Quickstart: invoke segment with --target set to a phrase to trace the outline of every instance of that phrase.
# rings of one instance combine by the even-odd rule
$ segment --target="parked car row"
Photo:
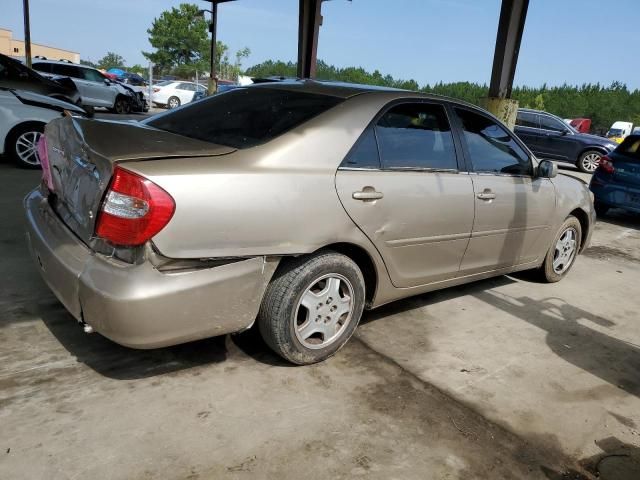
[[[311,81],[289,81],[242,87],[136,122],[109,122],[71,117],[54,120],[47,125],[42,152],[44,182],[24,199],[29,243],[36,267],[64,306],[88,332],[96,331],[122,345],[137,348],[154,348],[248,329],[255,321],[267,344],[278,354],[297,365],[318,362],[334,354],[349,340],[365,310],[408,296],[520,270],[535,269],[543,281],[557,282],[567,275],[580,252],[588,245],[595,219],[590,193],[582,181],[558,174],[555,163],[537,159],[517,136],[484,110],[456,100],[405,91]]]

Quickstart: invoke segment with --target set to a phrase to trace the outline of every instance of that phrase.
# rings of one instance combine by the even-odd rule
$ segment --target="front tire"
[[[258,324],[262,337],[270,348],[285,359],[295,364],[304,365],[316,363],[326,359],[336,353],[349,339],[358,325],[364,308],[365,298],[365,287],[363,275],[357,265],[348,257],[332,251],[325,251],[311,256],[289,260],[276,272],[265,293],[258,316]]]
[[[564,278],[574,264],[581,246],[582,232],[582,228],[578,219],[573,216],[569,216],[565,221],[559,230],[545,258],[544,262],[539,271],[542,280],[551,283],[557,282]]]
[[[44,131],[44,125],[35,123],[21,126],[11,132],[6,141],[6,147],[8,155],[19,167],[27,169],[35,169],[40,168],[40,161],[37,152],[37,144]]]
[[[115,113],[120,114],[126,114],[130,113],[131,109],[131,107],[130,103],[127,99],[122,97],[118,97],[115,102],[114,107],[113,109]]]
[[[581,154],[577,162],[577,166],[581,172],[590,174],[594,173],[598,166],[601,158],[603,156],[602,153],[596,150],[587,150]]]

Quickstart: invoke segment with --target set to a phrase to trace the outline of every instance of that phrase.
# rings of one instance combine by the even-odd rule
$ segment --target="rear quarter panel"
[[[177,159],[126,163],[126,167],[151,179],[172,195],[176,203],[176,211],[171,221],[152,241],[162,254],[172,258],[203,258],[266,255],[286,255],[308,253],[329,244],[365,238],[343,209],[336,192],[335,174],[340,163],[368,123],[387,101],[383,94],[369,100],[366,94],[350,99],[269,143],[215,158],[210,157]],[[368,248],[372,248],[367,240],[361,240]]]

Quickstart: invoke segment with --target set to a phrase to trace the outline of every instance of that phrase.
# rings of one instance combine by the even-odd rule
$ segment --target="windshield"
[[[610,136],[621,136],[623,132],[622,133],[622,129],[617,129],[611,128],[613,129],[610,129],[607,135]]]
[[[620,146],[616,149],[616,153],[624,154],[627,158],[635,160],[636,163],[640,161],[640,135],[631,135],[626,138]]]
[[[155,86],[165,86],[175,82],[172,80],[165,80],[163,81],[162,81],[154,83]]]
[[[304,92],[255,87],[237,89],[207,98],[179,109],[156,116],[142,122],[150,126],[188,137],[236,148],[247,148],[267,142],[281,135],[340,103],[342,99],[334,96],[314,94]]]

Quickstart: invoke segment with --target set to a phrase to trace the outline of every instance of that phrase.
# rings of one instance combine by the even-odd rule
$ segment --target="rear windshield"
[[[265,143],[281,135],[340,103],[343,99],[332,96],[258,87],[250,87],[237,89],[213,96],[173,111],[153,117],[143,122],[152,127],[196,139],[241,149]]]
[[[619,153],[636,160],[640,160],[640,135],[633,135],[628,137],[616,148],[616,153]]]

